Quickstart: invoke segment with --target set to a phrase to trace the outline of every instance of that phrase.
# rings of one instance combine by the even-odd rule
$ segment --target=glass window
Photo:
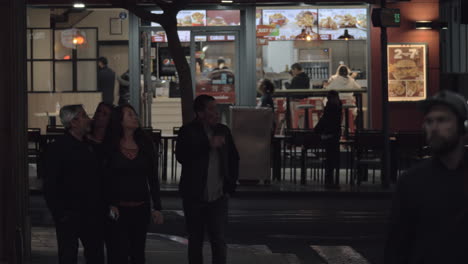
[[[55,41],[54,45],[55,55],[55,59],[60,60],[69,60],[73,58],[73,46],[71,42],[72,40],[68,37],[67,36],[71,34],[69,30],[56,30],[55,33]]]
[[[97,57],[97,46],[96,48],[97,42],[97,31],[94,29],[83,29],[78,32],[84,39],[84,43],[81,45],[77,45],[77,55],[78,59],[92,59]]]
[[[51,30],[49,29],[34,29],[36,30],[32,30],[33,46],[33,59],[52,59]]]
[[[34,71],[33,80],[33,87],[34,91],[44,91],[51,92],[53,91],[52,74],[52,62],[50,61],[36,61],[34,62],[33,63],[33,73]]]
[[[55,65],[55,84],[56,90],[57,92],[68,91],[72,91],[73,89],[73,66],[72,62],[56,62]]]
[[[96,91],[97,89],[97,69],[96,62],[94,61],[78,61],[77,66],[77,86],[78,91]]]

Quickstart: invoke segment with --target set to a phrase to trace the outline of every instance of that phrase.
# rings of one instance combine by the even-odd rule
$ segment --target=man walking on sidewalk
[[[468,154],[464,145],[464,138],[468,129],[468,107],[465,99],[458,94],[448,91],[442,91],[433,97],[422,102],[422,108],[425,116],[423,126],[428,144],[434,155],[412,168],[400,178],[395,195],[389,233],[385,255],[385,264],[409,264],[468,263],[467,245],[468,229]]]
[[[176,158],[182,165],[182,172],[179,189],[183,199],[183,206],[189,243],[188,248],[189,264],[203,264],[202,250],[205,230],[207,231],[211,243],[213,264],[225,264],[227,257],[227,248],[225,240],[225,227],[227,223],[228,207],[228,198],[235,190],[238,176],[239,156],[230,131],[228,127],[219,123],[219,115],[214,97],[206,95],[199,95],[194,102],[195,120],[180,129],[176,146]]]
[[[85,135],[89,132],[91,121],[81,105],[68,105],[60,108],[60,118],[66,130],[65,134],[49,146],[45,155],[45,171],[44,194],[55,223],[57,239],[59,260],[59,264],[70,264],[77,263],[78,245],[78,238],[82,242],[84,249],[84,254],[87,264],[104,264],[102,227],[105,213],[105,207],[101,195],[101,188],[100,175],[98,175],[98,159],[90,144],[86,140]]]

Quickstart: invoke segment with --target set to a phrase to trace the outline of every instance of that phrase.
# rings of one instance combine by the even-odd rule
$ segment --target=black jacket
[[[202,123],[194,121],[180,128],[176,146],[176,157],[178,162],[182,164],[182,173],[179,188],[180,193],[184,199],[191,199],[202,200],[206,186],[207,180],[210,145]],[[216,128],[220,130],[225,137],[226,143],[220,150],[221,160],[221,169],[223,174],[224,182],[223,188],[225,193],[231,194],[235,191],[239,170],[239,155],[235,145],[230,131],[228,127],[219,123]]]
[[[327,104],[325,108],[322,116],[317,124],[314,128],[314,132],[319,134],[334,135],[340,135],[341,133],[342,110],[341,102],[338,103],[340,104],[336,105]]]
[[[310,87],[310,80],[306,73],[302,72],[303,73],[300,73],[292,79],[291,84],[289,88],[292,89],[309,89]]]
[[[111,69],[107,67],[103,67],[105,68],[101,68],[98,72],[97,81],[97,85],[98,91],[102,92],[102,101],[111,104],[113,104],[114,98],[114,92],[115,76],[115,72]]]
[[[101,191],[101,175],[99,175],[99,162],[96,154],[91,145],[87,142],[78,140],[68,133],[65,133],[65,135],[59,138],[47,148],[45,155],[44,166],[45,177],[44,186],[44,193],[47,204],[51,212],[55,219],[60,219],[68,213],[101,213],[104,208],[104,204]]]
[[[464,188],[467,182],[467,169],[461,166],[455,170],[449,170],[439,159],[432,158],[422,162],[402,176],[398,183],[394,199],[389,232],[385,253],[385,264],[425,264],[448,263],[468,263],[468,200]],[[466,154],[463,164],[467,164],[468,160]]]

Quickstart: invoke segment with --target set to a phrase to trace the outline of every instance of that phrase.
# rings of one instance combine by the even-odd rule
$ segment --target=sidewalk
[[[236,197],[264,197],[262,196],[275,197],[281,196],[284,197],[308,197],[312,196],[319,197],[339,197],[362,198],[382,198],[387,199],[392,197],[394,186],[392,186],[388,189],[383,189],[379,183],[380,179],[380,172],[377,172],[376,183],[363,182],[360,186],[346,184],[346,178],[343,169],[340,176],[341,189],[326,189],[321,182],[312,180],[309,178],[306,185],[299,184],[300,178],[297,174],[296,183],[288,178],[280,182],[275,181],[268,184],[260,183],[256,185],[239,185],[236,191]],[[42,180],[36,177],[35,168],[30,167],[29,187],[31,195],[42,195]],[[166,182],[161,182],[161,193],[165,196],[179,196],[177,178],[175,179],[170,179]]]
[[[185,238],[155,234],[148,234],[146,249],[146,263],[171,264],[183,264],[188,263],[186,258],[187,246],[187,242]],[[295,255],[289,254],[280,254],[271,252],[266,246],[260,245],[228,245],[228,264],[299,264],[301,263]],[[44,264],[57,263],[57,248],[55,234],[55,229],[51,227],[32,227],[32,256],[30,264]],[[211,263],[211,255],[209,245],[205,243],[204,252],[205,259],[204,263]],[[83,256],[82,248],[80,247],[78,263],[83,264],[85,263]]]

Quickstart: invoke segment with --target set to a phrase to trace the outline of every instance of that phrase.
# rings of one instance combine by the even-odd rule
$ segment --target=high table
[[[292,129],[291,122],[291,113],[290,102],[291,98],[296,98],[319,97],[325,97],[330,90],[328,89],[290,89],[286,90],[276,90],[273,95],[273,97],[286,97],[286,126],[288,129]],[[336,89],[334,90],[340,93],[353,93],[356,99],[356,106],[358,109],[358,115],[356,119],[357,130],[363,130],[363,121],[362,98],[362,94],[367,93],[367,89]]]

